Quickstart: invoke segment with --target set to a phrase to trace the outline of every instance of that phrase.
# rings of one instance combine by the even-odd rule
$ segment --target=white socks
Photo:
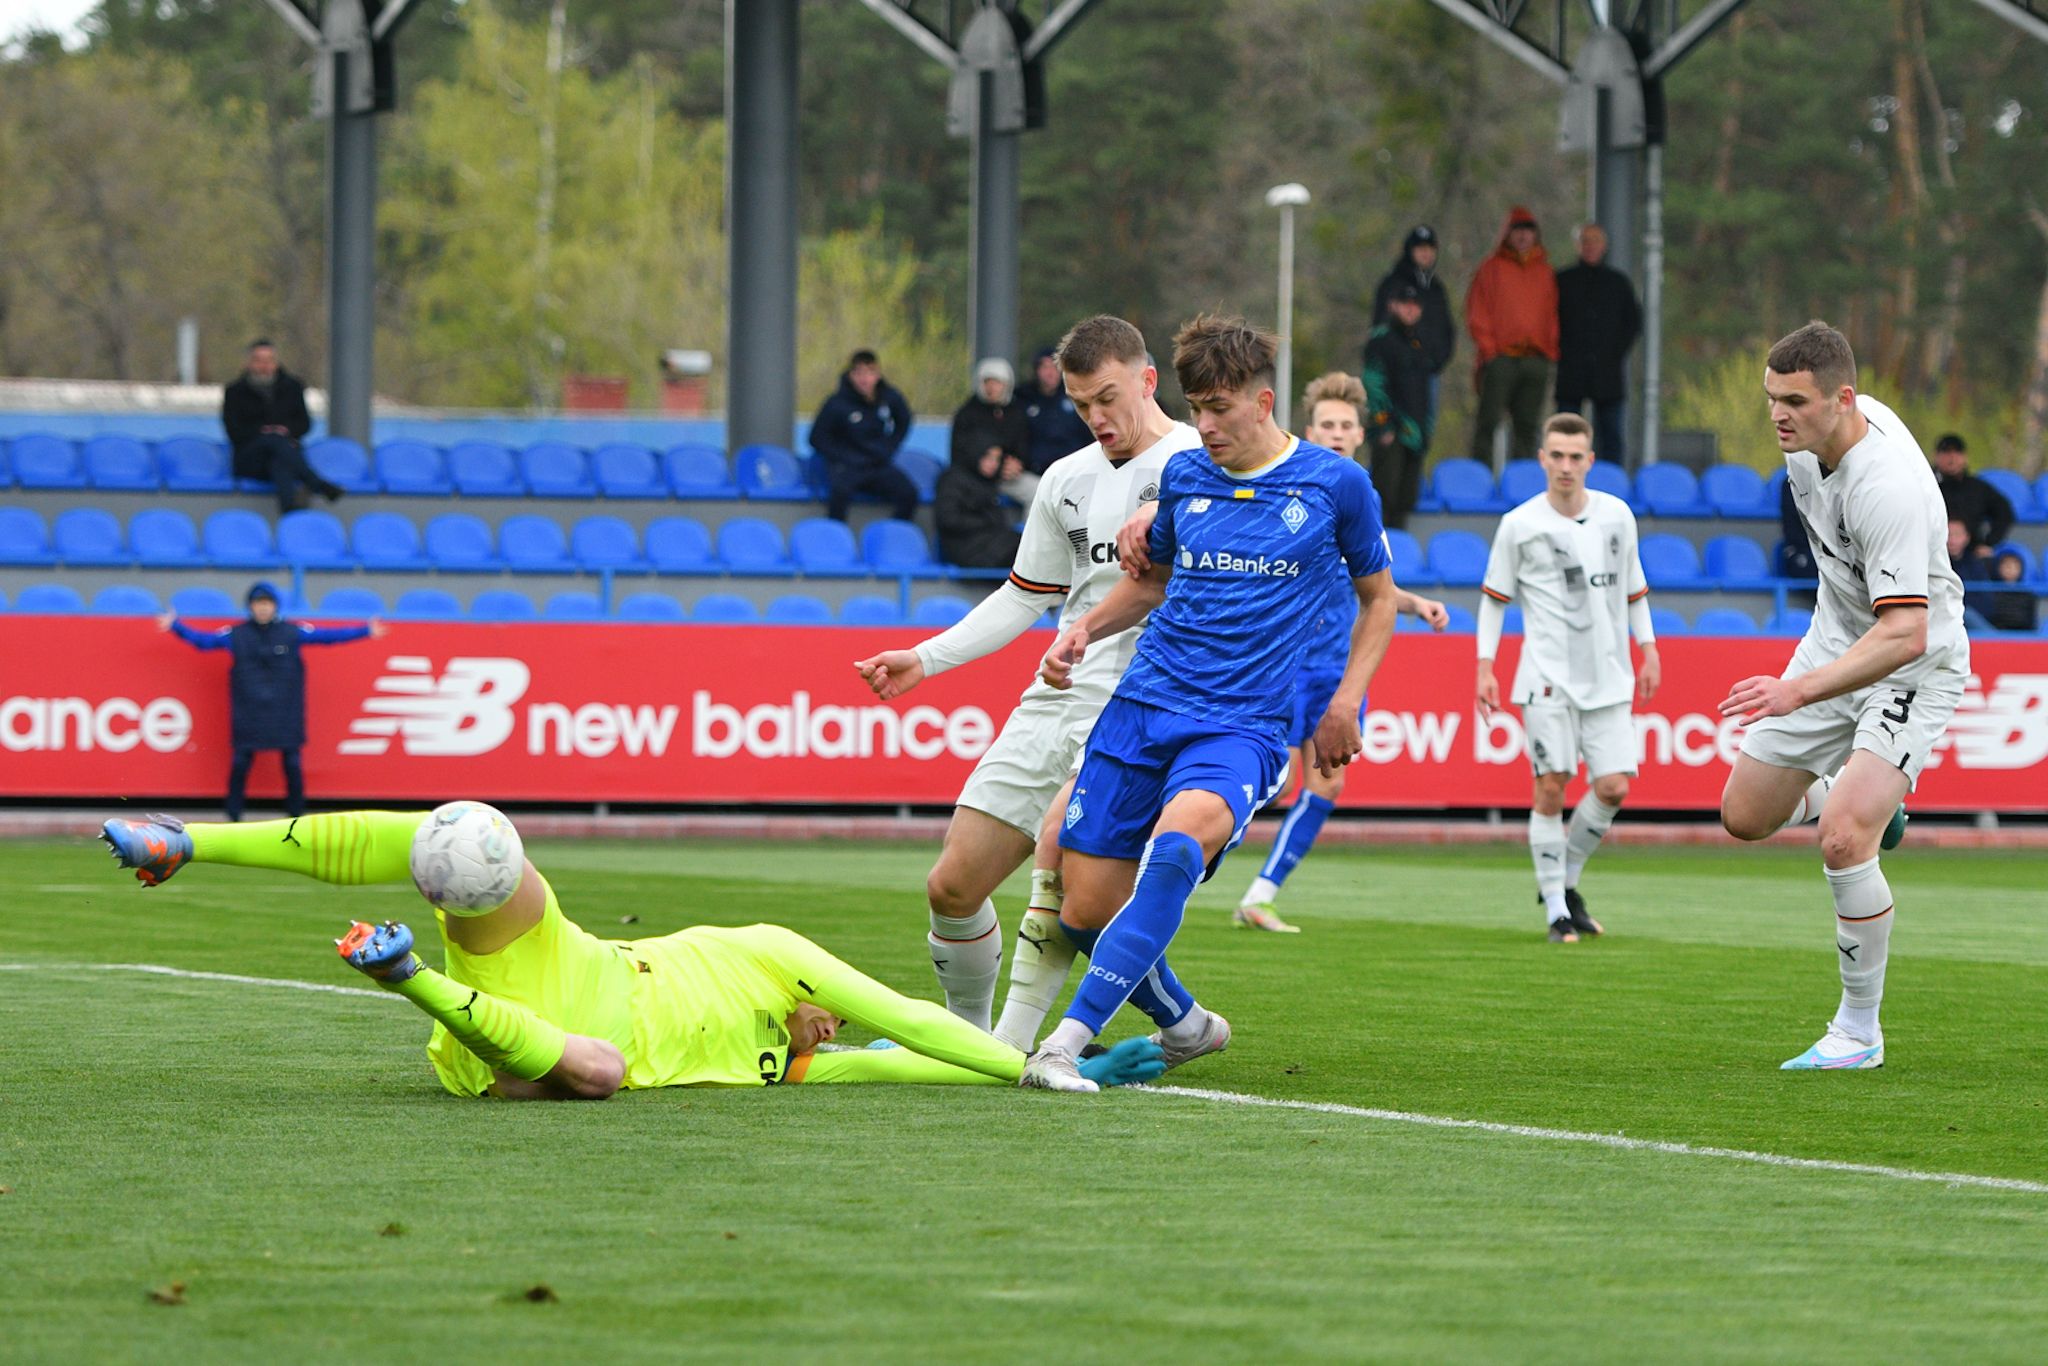
[[[994,1031],[997,1038],[1026,1053],[1032,1052],[1039,1028],[1064,988],[1077,950],[1058,924],[1063,888],[1058,870],[1033,869],[1031,904],[1020,924],[1011,960],[1009,987],[1005,1005]]]
[[[994,987],[1001,967],[1001,941],[994,905],[986,899],[975,913],[963,918],[948,917],[931,911],[929,942],[934,969],[945,992],[948,1011],[985,1031],[989,1029]]]
[[[1568,915],[1563,894],[1565,886],[1567,842],[1563,818],[1559,815],[1542,815],[1532,810],[1529,819],[1529,845],[1538,888],[1544,902],[1547,920],[1554,921]]]
[[[1045,1040],[1041,1049],[1062,1052],[1077,1059],[1081,1050],[1095,1037],[1086,1024],[1072,1018],[1065,1018]]]
[[[1596,851],[1620,810],[1619,806],[1609,805],[1589,789],[1575,809],[1570,821],[1567,845],[1565,884],[1566,888],[1577,888],[1585,864]]]
[[[1878,1019],[1893,918],[1893,896],[1876,857],[1850,868],[1825,870],[1835,904],[1837,956],[1843,990],[1834,1024],[1840,1029],[1867,1044],[1877,1044],[1882,1038]]]
[[[1279,886],[1263,876],[1258,876],[1253,882],[1240,900],[1240,905],[1268,905],[1276,900],[1280,890]]]
[[[1819,820],[1827,796],[1839,774],[1822,776],[1809,786],[1785,824],[1790,826]]]
[[[1162,1040],[1176,1046],[1191,1045],[1199,1040],[1207,1027],[1209,1012],[1197,1003],[1182,1019],[1161,1029]]]

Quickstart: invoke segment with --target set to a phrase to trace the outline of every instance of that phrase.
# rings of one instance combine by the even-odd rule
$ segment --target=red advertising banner
[[[852,671],[852,660],[917,639],[916,631],[868,628],[541,624],[392,623],[387,637],[307,650],[309,742],[303,755],[308,792],[321,799],[710,803],[947,804],[1002,724],[1052,636],[1034,631],[998,655],[928,681],[895,704],[877,703]],[[0,796],[153,796],[213,799],[223,790],[230,748],[225,653],[200,654],[142,619],[0,616]],[[1509,715],[1482,722],[1472,709],[1473,638],[1399,634],[1374,684],[1362,755],[1342,800],[1347,807],[1472,808],[1525,806],[1530,783],[1519,723]],[[2048,811],[2048,642],[1975,642],[1975,678],[1913,801],[1918,810]],[[1662,643],[1665,687],[1636,717],[1643,763],[1630,803],[1643,808],[1714,809],[1741,735],[1714,711],[1733,679],[1782,669],[1793,640],[1673,638]],[[259,759],[251,791],[274,796],[277,770]],[[1518,641],[1504,640],[1500,679],[1511,679]]]

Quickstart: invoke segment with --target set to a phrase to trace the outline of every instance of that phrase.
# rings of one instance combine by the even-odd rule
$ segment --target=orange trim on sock
[[[784,1072],[779,1084],[796,1084],[801,1082],[806,1074],[814,1055],[810,1053],[802,1053],[788,1059]]]
[[[1847,923],[1864,923],[1874,920],[1892,912],[1894,906],[1888,906],[1885,910],[1869,916],[1859,917],[1849,917],[1838,915],[1837,919]]]

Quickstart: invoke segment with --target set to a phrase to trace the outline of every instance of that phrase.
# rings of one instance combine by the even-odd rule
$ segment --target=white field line
[[[1743,1162],[1757,1165],[1961,1187],[2048,1195],[2048,1182],[1961,1173],[1947,1173],[1658,1140],[1340,1104],[1271,1098],[1242,1093],[1178,1086],[1140,1086],[1125,1089],[1148,1094],[1233,1105],[1331,1115],[1448,1130],[1461,1130],[1553,1142],[1579,1143],[1619,1150]],[[384,991],[311,982],[182,969],[156,964],[85,964],[0,962],[0,970],[53,972],[118,971],[177,978],[391,1000],[403,999]]]

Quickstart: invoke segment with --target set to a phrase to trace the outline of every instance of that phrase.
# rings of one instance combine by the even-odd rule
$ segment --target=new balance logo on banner
[[[473,756],[489,753],[510,738],[515,726],[513,707],[526,693],[532,675],[524,661],[508,658],[455,657],[437,678],[427,657],[394,655],[386,661],[387,672],[376,679],[374,694],[366,699],[338,752],[347,755],[383,755],[396,737],[402,753],[418,756]]]
[[[1988,695],[1983,689],[1979,677],[1972,674],[1944,737],[1937,743],[1929,766],[1940,764],[1946,749],[1960,767],[1972,769],[2026,769],[2048,760],[2048,674],[2006,673],[1998,676]]]

